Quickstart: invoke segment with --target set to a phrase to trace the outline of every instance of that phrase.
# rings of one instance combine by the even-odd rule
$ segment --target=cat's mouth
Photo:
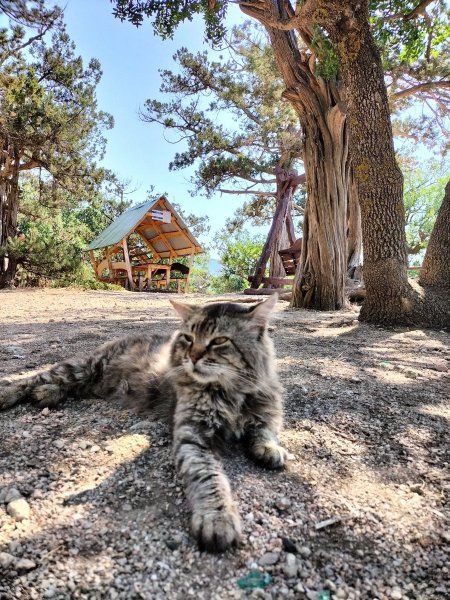
[[[210,365],[206,364],[201,361],[194,363],[192,361],[188,361],[185,366],[190,375],[196,380],[202,383],[224,383],[226,379],[229,379],[229,374],[227,375],[217,368],[217,366],[211,367]]]

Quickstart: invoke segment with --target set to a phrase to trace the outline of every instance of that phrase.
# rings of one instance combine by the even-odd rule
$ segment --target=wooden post
[[[89,252],[90,260],[93,267],[95,276],[97,280],[100,280],[100,276],[97,271],[98,265],[98,263],[95,258],[94,251],[92,250],[90,251]]]
[[[152,269],[150,264],[148,265],[147,266],[147,290],[150,291],[151,291],[152,278]]]
[[[127,241],[125,237],[122,241],[122,245],[124,253],[124,258],[125,260],[129,283],[131,291],[135,289],[135,285],[133,280],[132,273],[131,265],[129,255]]]
[[[169,290],[170,284],[170,268],[168,269],[166,269],[166,289]]]
[[[191,252],[189,259],[189,272],[187,275],[185,283],[184,292],[185,293],[186,293],[189,285],[190,275],[191,277],[191,272],[193,264],[194,254],[194,248]]]
[[[106,257],[108,266],[109,278],[110,282],[113,283],[114,283],[114,272],[111,258],[110,249],[106,249]]]

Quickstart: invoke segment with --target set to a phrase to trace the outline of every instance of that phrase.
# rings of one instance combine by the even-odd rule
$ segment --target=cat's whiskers
[[[157,379],[154,379],[153,386],[157,391],[164,385],[166,381],[176,378],[176,376],[182,374],[185,370],[182,365],[173,367],[165,373],[160,374]]]
[[[212,371],[215,369],[221,371],[224,375],[227,374],[232,375],[236,379],[251,385],[252,388],[260,393],[261,395],[270,397],[270,394],[268,394],[266,389],[260,385],[253,379],[247,376],[243,375],[236,370],[231,367],[221,364],[219,365],[214,363],[210,365]]]

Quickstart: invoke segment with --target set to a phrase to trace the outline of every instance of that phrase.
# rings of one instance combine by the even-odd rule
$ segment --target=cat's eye
[[[223,345],[229,341],[229,338],[225,337],[218,337],[211,340],[210,345],[215,346]]]
[[[180,335],[180,340],[190,344],[192,344],[193,340],[193,336],[183,333],[181,334]]]

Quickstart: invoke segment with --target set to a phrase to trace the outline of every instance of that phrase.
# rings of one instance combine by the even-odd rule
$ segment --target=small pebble
[[[8,568],[16,559],[13,555],[6,552],[0,552],[0,567],[4,568]]]
[[[13,517],[17,521],[22,521],[29,518],[30,512],[30,507],[27,501],[23,498],[19,498],[11,501],[7,506],[7,511],[9,515]]]
[[[267,566],[276,564],[279,561],[280,555],[278,552],[267,552],[258,560],[258,564],[261,566]]]
[[[291,505],[291,503],[290,499],[286,497],[282,497],[276,501],[275,506],[280,510],[284,510],[288,509]]]
[[[22,496],[20,492],[15,488],[9,488],[6,492],[4,497],[3,502],[7,504],[15,500],[22,498]]]
[[[290,578],[294,578],[297,574],[298,566],[296,557],[294,554],[288,553],[287,555],[286,553],[285,563],[283,566],[283,571],[286,576]]]
[[[33,569],[36,568],[36,564],[34,561],[27,559],[23,558],[19,560],[18,560],[15,566],[16,569],[19,570],[28,571]]]
[[[298,549],[298,553],[305,558],[309,557],[311,554],[311,549],[307,546],[299,546]]]
[[[450,543],[450,530],[445,530],[447,531],[442,531],[440,534],[443,539],[448,543]]]
[[[292,554],[296,554],[298,550],[296,545],[293,541],[286,537],[282,537],[281,540],[282,540],[283,548],[285,551]]]

